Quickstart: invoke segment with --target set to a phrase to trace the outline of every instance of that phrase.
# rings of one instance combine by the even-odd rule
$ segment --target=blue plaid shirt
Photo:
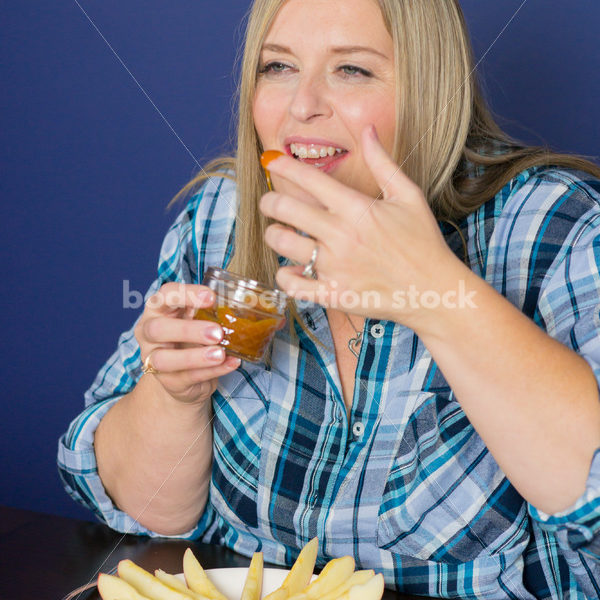
[[[271,368],[244,362],[238,370],[222,378],[213,397],[214,458],[209,500],[198,526],[182,537],[220,544],[247,555],[261,548],[268,562],[290,565],[301,546],[316,535],[320,540],[319,564],[337,556],[352,554],[360,567],[383,572],[387,585],[403,592],[451,598],[548,598],[591,599],[600,597],[600,451],[593,457],[586,493],[567,511],[549,516],[525,502],[505,476],[464,413],[427,349],[413,331],[395,322],[366,319],[351,413],[347,417],[326,312],[316,304],[301,307],[302,319],[326,348],[316,344],[297,326],[298,339],[291,339],[286,327],[276,334]],[[471,268],[552,336],[585,357],[600,381],[600,183],[586,174],[566,170],[537,168],[524,171],[460,224],[468,243]],[[134,388],[141,375],[140,352],[132,330],[122,334],[117,348],[85,395],[86,407],[60,439],[58,463],[67,491],[116,530],[153,535],[112,504],[98,476],[93,446],[94,429],[111,405]],[[157,277],[148,295],[168,281],[199,282],[207,266],[227,264],[232,251],[236,197],[234,182],[216,177],[194,195],[167,234],[161,252]],[[441,225],[449,246],[462,256],[458,233]]]

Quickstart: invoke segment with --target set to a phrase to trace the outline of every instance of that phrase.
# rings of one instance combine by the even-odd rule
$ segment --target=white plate
[[[231,600],[236,600],[240,598],[249,568],[222,568],[220,569],[206,569],[206,573],[217,589]],[[289,572],[289,570],[283,569],[265,568],[263,575],[263,598],[280,587],[283,581]],[[181,573],[180,577],[184,578]]]

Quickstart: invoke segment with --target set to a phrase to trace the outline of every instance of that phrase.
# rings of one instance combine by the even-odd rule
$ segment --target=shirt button
[[[364,432],[364,425],[362,422],[356,421],[358,422],[355,422],[352,429],[354,436],[358,438],[362,437],[362,436]]]
[[[370,330],[371,334],[374,338],[380,338],[384,335],[385,329],[383,325],[379,323],[377,323],[372,326]]]

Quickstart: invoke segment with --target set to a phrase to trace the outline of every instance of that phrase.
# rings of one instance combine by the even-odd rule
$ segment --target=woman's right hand
[[[142,362],[151,354],[151,364],[159,372],[153,375],[172,398],[183,403],[198,403],[209,399],[216,388],[218,378],[237,369],[242,361],[234,357],[225,355],[224,348],[218,344],[224,338],[221,326],[214,322],[192,319],[197,309],[211,307],[215,300],[214,292],[206,286],[171,282],[163,285],[147,302],[143,313],[134,330],[134,334],[139,344]]]

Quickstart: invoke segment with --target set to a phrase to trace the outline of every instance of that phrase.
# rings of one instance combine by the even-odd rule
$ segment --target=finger
[[[277,176],[271,178],[271,174],[268,168],[267,168],[270,162],[279,156],[285,155],[285,153],[278,150],[267,150],[260,156],[260,161],[265,171],[267,182],[271,181],[271,186],[267,188],[271,191],[279,191],[280,189],[281,182],[279,182]],[[287,193],[293,196],[301,199],[305,203],[316,207],[325,208],[318,200],[309,194],[305,190],[289,181],[285,182],[285,188]]]
[[[323,304],[327,297],[327,289],[323,282],[302,276],[304,265],[280,267],[276,275],[276,281],[280,288],[290,296],[298,300],[306,301],[314,303]]]
[[[142,325],[142,333],[143,339],[152,344],[184,343],[201,344],[205,345],[214,344],[221,342],[223,338],[223,328],[217,323],[204,320],[189,320],[165,316],[160,316],[146,319]]]
[[[267,227],[265,234],[265,242],[279,254],[288,258],[298,263],[308,263],[317,242],[313,239],[297,234],[294,230],[277,224],[274,224]],[[320,254],[323,248],[321,243],[320,248]]]
[[[152,366],[162,374],[169,373],[202,369],[211,368],[222,364],[226,357],[225,350],[222,346],[214,345],[200,347],[180,349],[173,349],[161,347],[153,349],[151,360]]]
[[[167,314],[187,308],[205,308],[214,305],[214,292],[206,286],[201,285],[187,284],[176,282],[170,282],[165,284],[152,296],[146,301],[146,308],[154,313]]]
[[[157,376],[164,387],[174,393],[181,393],[187,391],[192,386],[204,383],[209,383],[213,380],[229,373],[239,368],[241,362],[238,358],[231,356],[227,356],[224,362],[215,366],[197,368],[192,370],[175,372],[159,373]]]
[[[419,190],[416,185],[391,158],[385,149],[381,144],[374,126],[370,125],[363,130],[362,135],[362,140],[364,152],[364,158],[380,189],[381,189],[383,198],[386,199],[393,195],[399,197],[404,193],[414,190]]]
[[[275,192],[270,192],[262,196],[259,206],[262,213],[280,222],[285,223],[307,233],[313,237],[323,239],[328,235],[335,223],[335,217],[325,209],[308,205],[302,201],[289,195]]]
[[[283,155],[268,163],[269,170],[305,190],[331,211],[337,214],[348,214],[352,217],[363,211],[368,199],[361,194],[314,167],[303,163],[288,156]]]

